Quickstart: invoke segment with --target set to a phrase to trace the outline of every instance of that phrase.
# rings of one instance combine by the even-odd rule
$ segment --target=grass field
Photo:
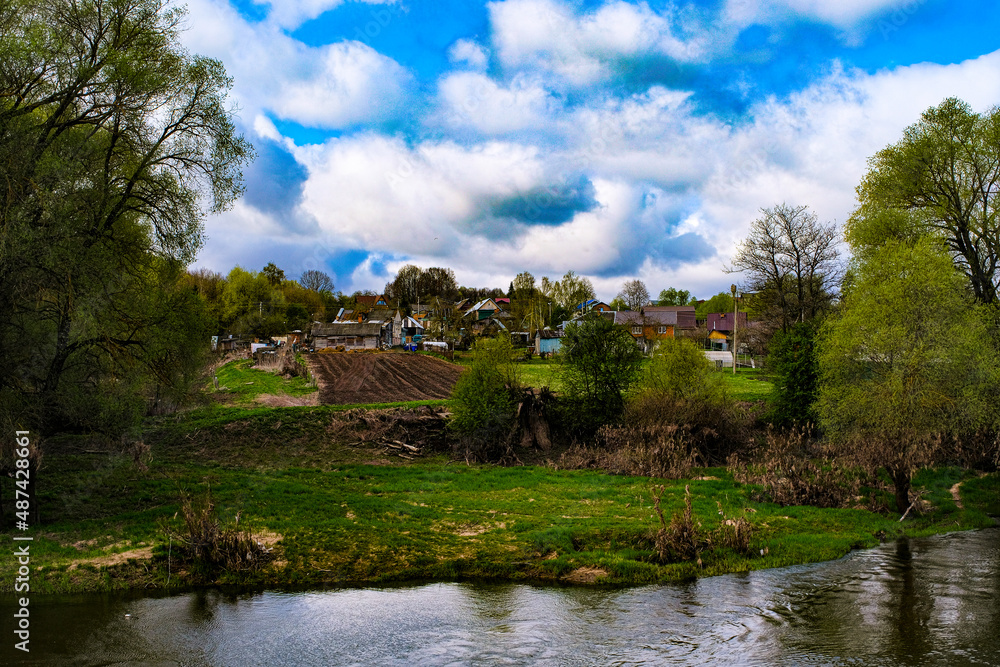
[[[180,529],[179,495],[211,492],[223,519],[239,513],[279,546],[280,560],[266,571],[247,576],[223,575],[217,581],[272,586],[308,586],[434,579],[555,580],[636,584],[837,558],[853,548],[874,545],[880,535],[917,535],[990,525],[1000,486],[995,475],[979,479],[957,468],[923,473],[915,480],[935,509],[905,522],[861,510],[823,510],[806,507],[785,507],[752,501],[753,488],[735,483],[725,469],[699,469],[692,480],[670,481],[534,466],[508,468],[455,464],[442,454],[411,462],[387,458],[379,450],[338,439],[335,418],[345,410],[325,406],[285,408],[212,408],[151,425],[144,471],[129,456],[100,451],[90,439],[76,437],[50,441],[40,488],[44,526],[26,532],[32,537],[33,593],[139,587],[185,584],[185,575],[168,566],[167,528]],[[703,565],[657,562],[652,539],[660,524],[653,510],[653,486],[664,483],[663,508],[667,518],[683,509],[684,485],[690,485],[695,515],[705,531],[714,530],[723,519],[744,516],[756,527],[750,557],[722,548],[703,553]],[[9,593],[15,579],[13,558],[0,561],[0,587]],[[964,511],[957,508],[948,489],[963,478]]]

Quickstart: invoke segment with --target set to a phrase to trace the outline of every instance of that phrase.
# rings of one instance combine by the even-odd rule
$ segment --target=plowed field
[[[312,354],[307,357],[310,368],[319,385],[319,400],[321,404],[362,404],[439,399],[448,397],[462,371],[461,367],[435,358],[419,354],[395,353],[360,353],[356,354],[338,353],[334,354]]]

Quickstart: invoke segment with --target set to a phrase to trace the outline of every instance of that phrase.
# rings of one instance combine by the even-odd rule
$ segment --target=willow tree
[[[899,141],[883,149],[870,159],[868,172],[857,189],[860,204],[846,225],[848,239],[856,250],[876,249],[889,239],[909,239],[916,236],[929,235],[941,239],[954,262],[966,277],[976,299],[983,304],[997,304],[1000,262],[1000,109],[994,108],[980,114],[973,112],[968,104],[956,98],[950,98],[924,112],[918,122],[907,128]]]
[[[249,144],[236,133],[226,99],[231,82],[220,62],[187,53],[177,38],[183,11],[167,0],[8,0],[0,3],[0,214],[0,391],[5,409],[31,408],[17,416],[18,423],[51,429],[74,424],[80,415],[100,415],[104,399],[112,394],[131,404],[121,418],[134,424],[135,395],[153,383],[174,382],[194,355],[176,346],[203,338],[197,308],[169,311],[181,272],[202,244],[204,215],[227,208],[241,194],[241,166],[253,155]]]
[[[843,453],[873,468],[884,468],[893,479],[899,512],[907,510],[911,476],[918,468],[948,459],[947,442],[989,426],[994,417],[991,403],[997,387],[997,365],[989,344],[982,312],[975,306],[966,282],[937,241],[926,238],[910,243],[894,240],[867,254],[855,271],[855,279],[846,293],[839,313],[825,321],[818,343],[820,381],[818,407],[821,423],[833,442],[840,443]]]

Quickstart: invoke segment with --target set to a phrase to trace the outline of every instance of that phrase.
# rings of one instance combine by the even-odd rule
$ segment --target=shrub
[[[475,344],[472,361],[468,368],[460,377],[452,393],[452,398],[455,403],[450,427],[458,433],[460,453],[467,460],[498,462],[516,457],[512,451],[517,429],[517,409],[522,391],[509,337],[502,335],[493,339],[482,339]]]
[[[665,562],[686,561],[696,561],[698,565],[702,566],[701,552],[709,546],[709,542],[701,527],[701,523],[696,521],[693,516],[689,486],[685,486],[685,509],[683,513],[673,515],[668,525],[665,520],[659,503],[665,486],[654,487],[654,509],[659,518],[661,526],[655,537],[655,549],[660,560]]]
[[[220,571],[241,572],[257,571],[273,559],[272,549],[265,546],[245,523],[241,526],[241,514],[237,513],[231,525],[222,525],[217,513],[215,504],[210,490],[203,498],[197,499],[185,494],[181,496],[181,512],[186,527],[183,532],[168,530],[169,537],[178,542],[177,557],[180,561],[189,563],[194,570],[205,576],[212,576]]]
[[[560,413],[561,423],[573,436],[588,437],[603,425],[618,420],[624,408],[626,395],[639,376],[642,362],[641,351],[629,332],[624,328],[602,317],[597,316],[568,326],[563,340],[560,358],[563,363],[562,378],[565,396],[561,402]]]
[[[676,479],[688,477],[697,462],[697,456],[690,444],[690,434],[683,428],[670,424],[640,426],[604,426],[597,433],[597,447],[576,447],[565,452],[560,459],[560,466],[570,468],[592,468],[604,470],[616,474]]]
[[[774,375],[774,405],[770,419],[775,426],[783,427],[816,423],[815,403],[817,398],[819,365],[815,347],[816,329],[812,322],[799,322],[786,331],[776,333],[769,346],[768,366]]]

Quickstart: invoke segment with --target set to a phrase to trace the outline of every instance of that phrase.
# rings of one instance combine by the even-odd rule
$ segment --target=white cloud
[[[674,35],[669,19],[653,11],[644,3],[637,5],[619,1],[609,2],[593,12],[578,17],[570,6],[558,0],[506,0],[489,4],[494,44],[501,61],[509,68],[535,68],[552,72],[573,85],[584,86],[609,78],[616,72],[614,61],[622,57],[643,54],[661,55],[684,61],[697,60],[705,54],[706,44],[698,40],[685,42]]]
[[[310,47],[292,38],[272,22],[250,24],[241,17],[223,0],[189,0],[188,30],[181,34],[190,51],[222,60],[235,82],[233,96],[248,118],[269,114],[308,126],[332,129],[370,120],[378,122],[404,113],[413,79],[405,68],[361,42],[345,41],[321,47]]]
[[[465,39],[458,39],[448,51],[450,61],[457,64],[465,63],[469,67],[475,70],[483,70],[487,67],[488,61],[488,53],[486,49],[473,41]]]
[[[525,128],[539,129],[548,123],[548,117],[556,105],[548,93],[540,83],[517,76],[508,86],[501,86],[484,74],[469,72],[457,72],[444,77],[439,84],[439,94],[442,106],[442,122],[454,128],[466,126],[487,134],[501,134]]]
[[[271,103],[273,110],[281,117],[310,127],[337,128],[361,122],[380,122],[400,114],[408,97],[411,78],[407,71],[392,59],[384,56],[365,44],[351,41],[332,44],[313,51],[310,63],[313,67],[304,77],[284,82]]]

